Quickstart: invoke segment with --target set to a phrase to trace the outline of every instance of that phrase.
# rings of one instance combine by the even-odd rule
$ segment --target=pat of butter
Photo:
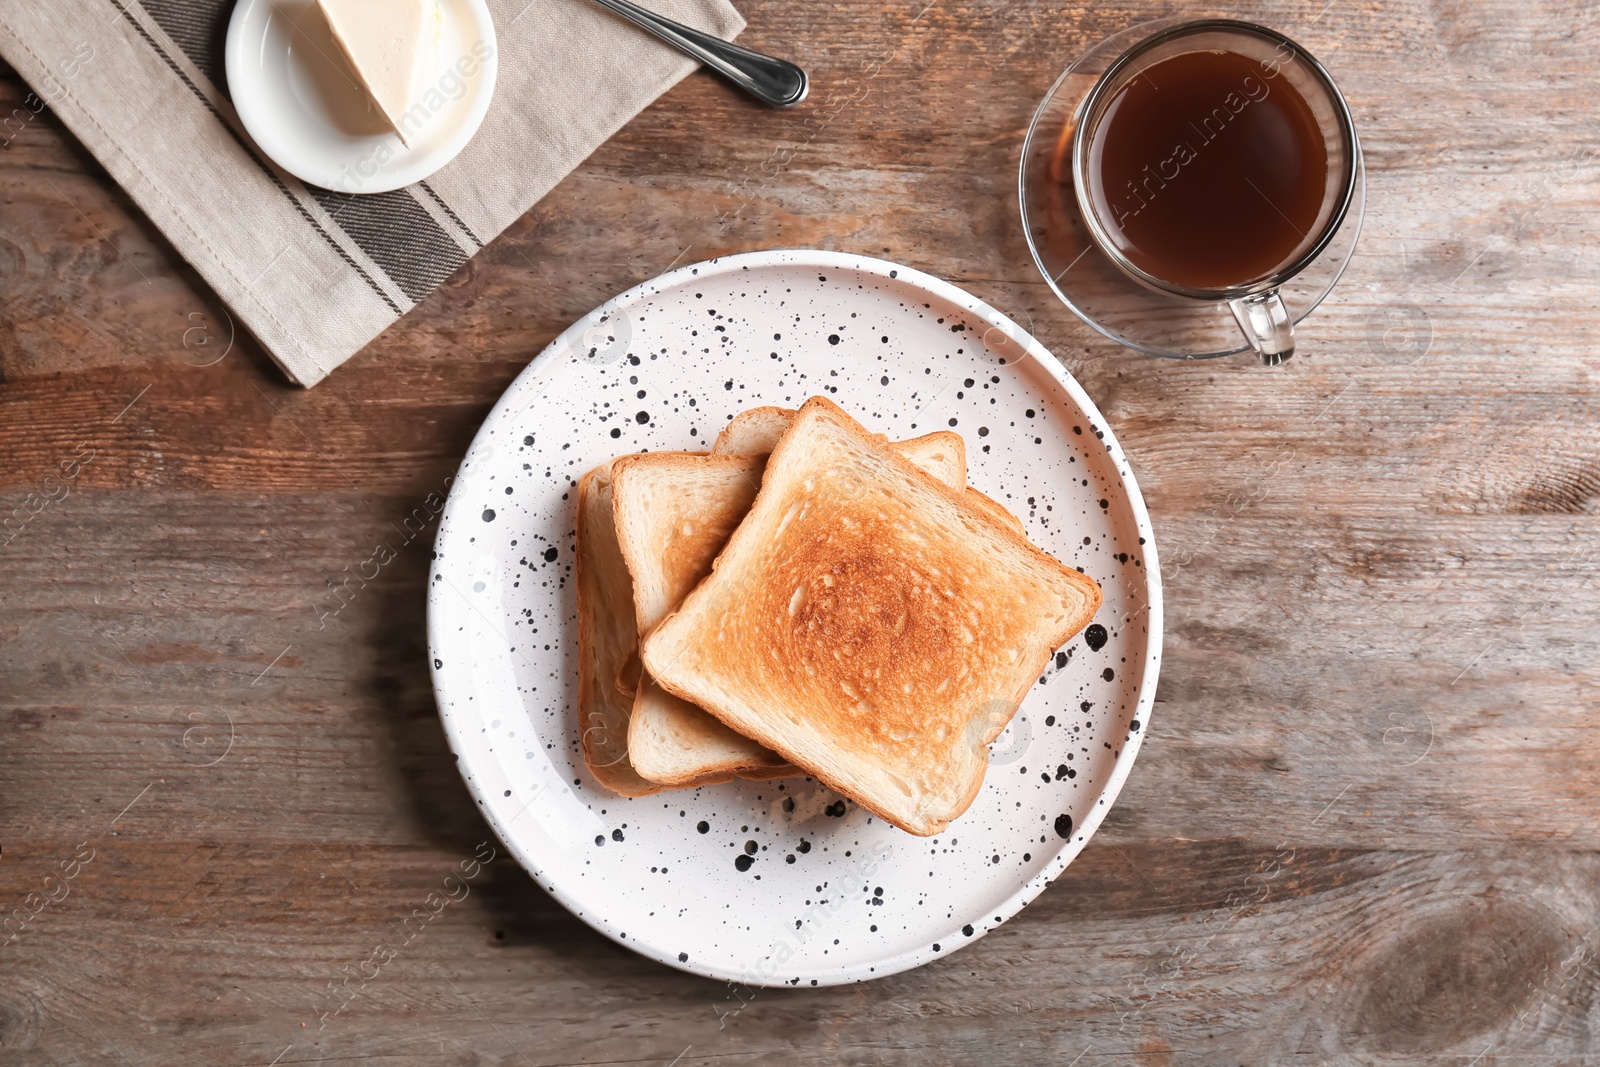
[[[439,0],[316,0],[334,36],[371,100],[405,146],[411,146],[404,130],[405,117],[419,95],[418,85],[434,70],[442,28],[443,11]]]

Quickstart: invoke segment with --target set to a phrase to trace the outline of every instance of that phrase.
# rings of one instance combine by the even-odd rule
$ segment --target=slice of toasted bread
[[[970,806],[982,783],[990,742],[1002,731],[1055,649],[1089,622],[1101,601],[1097,584],[1031,545],[1010,525],[878,443],[832,401],[817,396],[807,402],[771,455],[757,499],[716,562],[715,570],[640,645],[644,668],[662,687],[705,709],[903,830],[924,836],[938,833]]]
[[[663,452],[625,456],[613,461],[615,532],[632,581],[637,639],[664,618],[710,570],[715,557],[749,509],[759,487],[765,456],[696,454]],[[628,735],[629,758],[638,773],[651,781],[674,786],[701,784],[709,777],[778,769],[793,773],[786,760],[644,678],[639,678]]]
[[[671,612],[696,585],[711,573],[714,560],[749,509],[759,487],[766,455],[715,454],[709,456],[683,453],[647,453],[614,460],[614,514],[620,547],[633,579],[635,610],[641,638]],[[777,754],[739,734],[691,704],[655,685],[639,684],[634,702],[628,744],[633,767],[645,778],[668,785],[698,784],[707,776],[734,773],[744,777],[773,777],[800,773]],[[953,486],[964,483],[965,454],[959,436],[945,431],[888,446]],[[780,411],[785,428],[795,413]],[[744,437],[745,443],[764,443],[752,437]]]
[[[637,632],[631,579],[618,544],[613,520],[612,463],[608,462],[583,475],[578,484],[577,540],[577,587],[579,684],[578,701],[581,750],[593,776],[602,784],[623,796],[642,796],[657,792],[661,786],[640,776],[629,761],[628,740],[632,701],[623,696],[616,684],[620,672],[637,645]]]
[[[712,450],[713,454],[738,453],[769,454],[796,414],[794,410],[768,406],[748,409],[736,415],[716,438]],[[964,439],[952,431],[936,431],[925,436],[901,443],[902,454],[949,484],[959,486],[966,482],[967,468]],[[1001,505],[976,489],[968,489],[973,504],[989,510],[1022,533],[1023,527],[1019,519]],[[880,435],[874,435],[875,440],[887,440]]]

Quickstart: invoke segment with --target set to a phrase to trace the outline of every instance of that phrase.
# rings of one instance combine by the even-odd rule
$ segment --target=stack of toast
[[[708,453],[645,453],[614,458],[579,481],[577,525],[581,749],[595,779],[625,797],[746,778],[809,775],[909,833],[935,835],[969,807],[982,784],[990,743],[1001,733],[1055,650],[1090,622],[1102,599],[1097,583],[1029,544],[1017,518],[966,483],[965,442],[947,430],[896,443],[868,432],[827,397],[812,397],[797,411],[758,407],[733,418]]]

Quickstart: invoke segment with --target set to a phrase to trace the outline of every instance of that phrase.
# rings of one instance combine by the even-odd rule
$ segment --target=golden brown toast
[[[715,563],[715,569],[640,645],[645,670],[665,689],[697,705],[897,826],[921,836],[938,833],[970,806],[982,783],[990,743],[1003,729],[1056,648],[1087,624],[1101,602],[1097,584],[1028,543],[1013,526],[884,446],[832,402],[816,396],[807,402],[771,454],[756,500]]]

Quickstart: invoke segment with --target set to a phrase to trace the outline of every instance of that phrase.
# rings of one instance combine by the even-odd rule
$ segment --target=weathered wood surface
[[[292,390],[244,337],[218,362],[228,331],[215,299],[47,111],[0,154],[0,514],[27,515],[0,549],[0,894],[5,911],[55,895],[0,952],[0,1061],[9,1064],[408,1064],[1591,1063],[1600,1058],[1600,311],[1597,306],[1600,159],[1594,153],[1600,14],[1592,3],[1298,3],[1244,10],[1302,39],[1331,66],[1352,101],[1368,155],[1369,202],[1361,253],[1287,368],[1147,362],[1111,347],[1057,306],[1027,260],[1012,178],[1029,112],[1065,62],[1099,34],[1168,10],[992,3],[830,4],[748,0],[749,42],[793,54],[815,72],[813,101],[790,115],[757,110],[702,75],[672,91],[408,317],[314,391]],[[850,989],[758,992],[683,976],[616,947],[567,914],[502,857],[321,1029],[328,981],[369,953],[489,833],[453,770],[422,658],[426,547],[412,546],[322,631],[311,605],[384,526],[441,486],[500,389],[561,328],[607,296],[685,259],[777,245],[884,254],[955,280],[1032,326],[1100,402],[1132,456],[1160,535],[1170,624],[1158,712],[1129,787],[1085,855],[1032,908],[970,949],[915,972]],[[18,106],[27,89],[0,79],[0,110]]]

